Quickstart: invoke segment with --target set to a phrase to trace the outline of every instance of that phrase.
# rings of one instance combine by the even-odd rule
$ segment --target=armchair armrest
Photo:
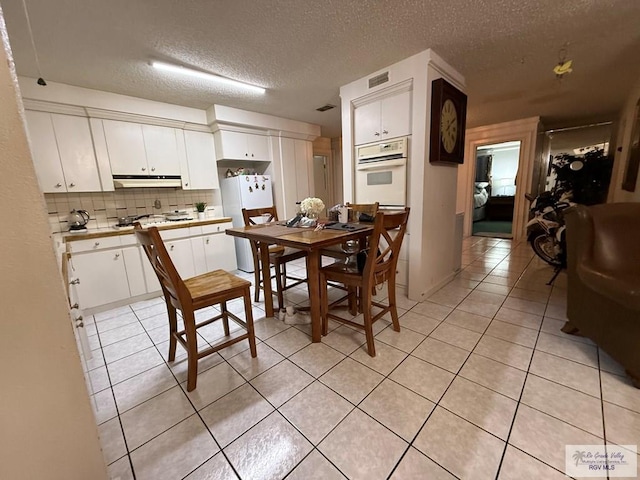
[[[584,261],[576,267],[578,276],[586,286],[615,302],[627,308],[640,312],[640,271],[636,272],[628,271],[616,273],[599,268],[589,261]]]

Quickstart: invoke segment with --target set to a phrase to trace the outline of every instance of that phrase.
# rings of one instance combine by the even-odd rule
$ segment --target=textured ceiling
[[[314,109],[328,103],[339,105],[339,87],[430,47],[466,77],[468,97],[468,128],[532,116],[541,116],[546,127],[559,127],[614,119],[640,75],[640,0],[393,0],[26,0],[43,77],[47,80],[204,109],[215,103],[318,124],[326,136],[340,136],[340,108],[321,113]],[[0,0],[19,75],[38,77],[21,0]],[[193,67],[267,87],[267,94],[260,96],[154,71],[148,62],[161,60]],[[574,71],[559,82],[552,71],[565,44],[568,58],[573,60]]]

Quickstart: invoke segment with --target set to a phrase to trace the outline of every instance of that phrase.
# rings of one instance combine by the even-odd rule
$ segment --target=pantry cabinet
[[[280,138],[280,150],[282,166],[282,189],[284,196],[284,218],[289,218],[295,215],[297,211],[297,207],[296,203],[308,197],[313,196],[315,192],[312,173],[313,171],[313,149],[312,142],[306,140],[285,138]]]
[[[357,106],[354,111],[354,144],[357,145],[376,142],[411,134],[411,91],[405,91],[377,100]]]
[[[102,120],[112,174],[117,175],[180,175],[180,166],[178,158],[178,149],[176,135],[176,129],[167,127],[112,120]]]
[[[216,158],[219,160],[237,160],[266,161],[270,161],[269,146],[269,140],[267,136],[232,131],[220,130],[214,133],[215,141]]]
[[[88,119],[84,117],[26,110],[25,114],[34,164],[40,187],[44,193],[85,192],[102,191],[102,187],[95,155]]]

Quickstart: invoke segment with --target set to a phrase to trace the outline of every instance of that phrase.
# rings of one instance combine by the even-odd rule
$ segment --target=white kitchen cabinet
[[[176,135],[176,129],[168,127],[151,125],[142,125],[142,130],[147,162],[148,173],[151,175],[180,175]]]
[[[281,138],[282,186],[284,197],[284,218],[289,218],[295,215],[297,211],[296,203],[306,198],[314,195],[314,180],[312,175],[313,169],[313,153],[312,142],[298,139]]]
[[[102,191],[88,118],[34,111],[26,111],[27,126],[33,155],[34,164],[41,189],[45,193],[79,192]]]
[[[175,129],[167,127],[148,125],[143,125],[135,123],[111,120],[102,120],[112,174],[117,175],[180,175],[180,166],[178,158],[178,150]]]
[[[131,296],[128,283],[125,262],[121,249],[109,249],[72,255],[71,263],[72,269],[71,275],[77,278],[79,282],[76,287],[78,296],[83,309],[87,309],[125,299]]]
[[[358,106],[354,111],[354,144],[357,145],[375,142],[411,134],[411,91],[406,91]]]
[[[184,189],[220,189],[216,161],[213,134],[195,131],[184,130],[184,138],[189,181],[182,184]]]
[[[222,269],[230,272],[237,269],[237,262],[235,252],[235,245],[233,237],[223,232],[204,236],[202,240],[204,248],[207,271],[212,271],[218,269]],[[232,228],[229,224],[227,228]]]
[[[266,161],[270,161],[269,146],[269,140],[267,136],[223,130],[220,130],[214,133],[216,157],[219,160],[237,160]]]
[[[142,258],[141,254],[144,255],[140,248],[136,246],[122,248],[122,253],[125,263],[126,273],[129,286],[129,292],[132,297],[145,294],[147,291],[143,266],[143,261],[149,263],[147,258]]]
[[[195,268],[193,256],[193,250],[191,245],[191,241],[189,238],[179,239],[180,240],[165,241],[165,246],[178,272],[183,279],[189,278],[195,276]]]

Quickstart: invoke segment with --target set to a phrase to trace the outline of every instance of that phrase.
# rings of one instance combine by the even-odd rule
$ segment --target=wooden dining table
[[[310,311],[312,330],[312,342],[321,342],[320,284],[319,274],[321,266],[321,251],[327,247],[343,243],[350,240],[367,238],[373,231],[373,224],[359,224],[360,230],[336,230],[327,228],[321,229],[298,227],[288,227],[279,222],[269,223],[226,229],[226,234],[251,240],[256,241],[259,248],[262,265],[269,265],[269,245],[279,245],[307,251],[306,261],[308,286],[310,301]],[[262,268],[263,281],[265,298],[265,310],[267,316],[274,316],[274,312],[270,268]]]

